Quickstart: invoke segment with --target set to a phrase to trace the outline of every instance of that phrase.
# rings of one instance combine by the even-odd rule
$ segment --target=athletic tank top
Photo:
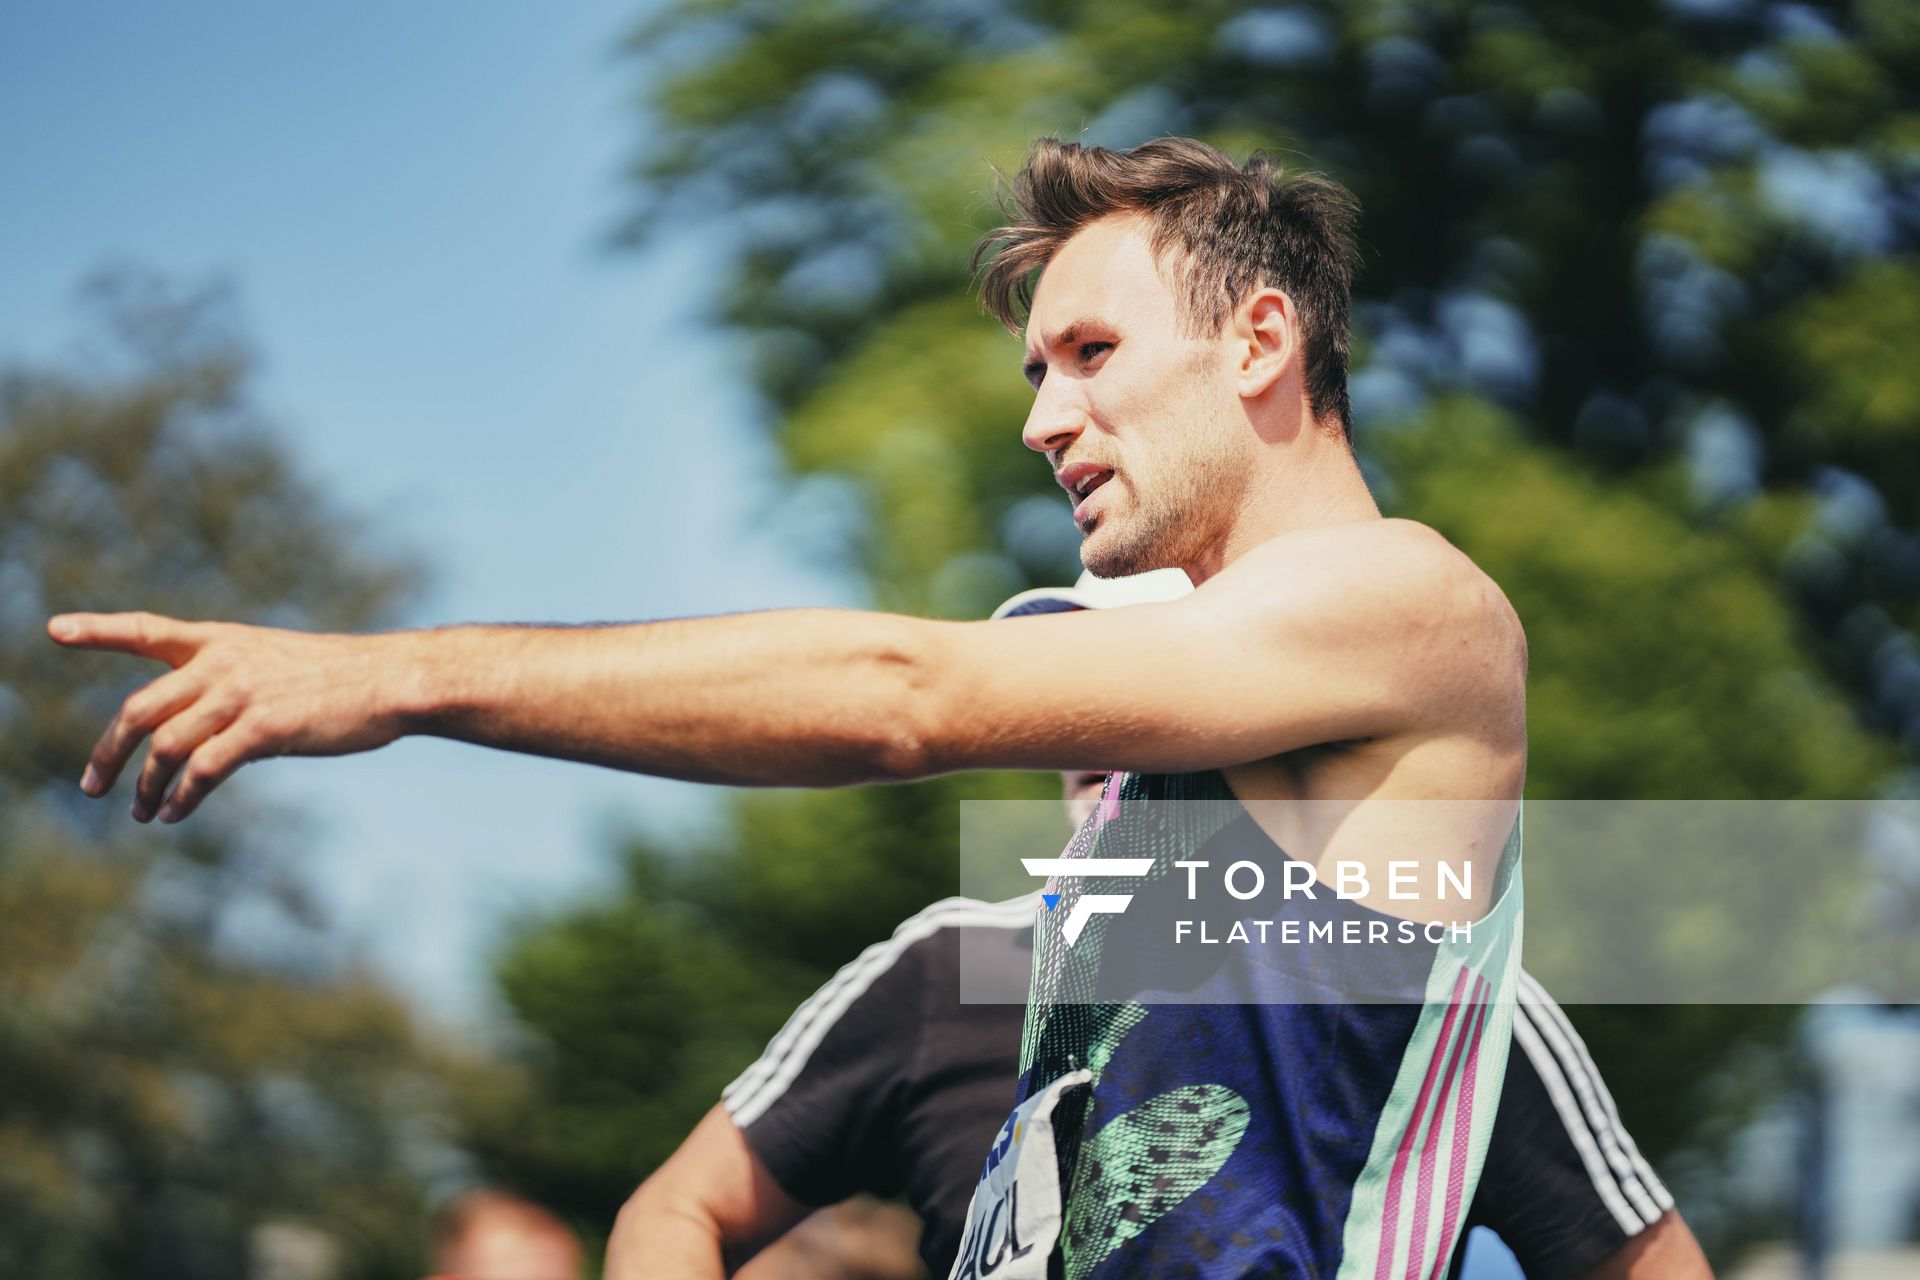
[[[1403,922],[1317,887],[1315,895],[1237,903],[1216,888],[1228,864],[1251,859],[1265,867],[1270,896],[1288,856],[1258,827],[1217,771],[1169,775],[1116,774],[1063,857],[1149,859],[1137,880],[1055,876],[1038,921],[1016,1108],[996,1152],[1044,1123],[1056,1186],[1042,1188],[1031,1148],[1001,1224],[983,1205],[955,1277],[1049,1276],[1049,1280],[1117,1280],[1121,1277],[1312,1277],[1324,1280],[1436,1280],[1443,1275],[1481,1170],[1506,1068],[1522,928],[1519,815],[1497,867],[1491,908],[1466,939]],[[1209,916],[1214,933],[1251,909],[1335,936],[1395,929],[1394,942],[1170,946],[1176,916]],[[1124,910],[1085,914],[1070,946],[1067,926],[1082,895],[1132,893]],[[1183,860],[1208,861],[1201,901],[1189,902]]]

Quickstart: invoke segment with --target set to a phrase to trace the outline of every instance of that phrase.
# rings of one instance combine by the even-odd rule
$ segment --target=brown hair
[[[1351,191],[1317,173],[1286,173],[1258,152],[1242,167],[1221,151],[1191,138],[1162,138],[1124,151],[1041,138],[1033,143],[1023,168],[1007,184],[1002,204],[1012,222],[984,236],[972,256],[986,309],[1017,334],[1031,307],[1036,275],[1065,241],[1093,221],[1117,213],[1139,213],[1151,220],[1151,246],[1156,258],[1173,261],[1183,323],[1195,337],[1216,333],[1240,303],[1259,287],[1278,287],[1293,300],[1302,318],[1305,384],[1315,417],[1336,417],[1345,436],[1352,436],[1348,387],[1350,283],[1357,256],[1352,233],[1359,207]]]

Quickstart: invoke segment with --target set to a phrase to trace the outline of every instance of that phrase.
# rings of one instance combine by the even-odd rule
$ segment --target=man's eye
[[[1083,362],[1092,360],[1099,355],[1112,348],[1113,344],[1109,342],[1086,342],[1079,345],[1079,356]]]

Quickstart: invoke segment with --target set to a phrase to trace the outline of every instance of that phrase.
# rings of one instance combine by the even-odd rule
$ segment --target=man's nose
[[[1030,449],[1043,454],[1052,454],[1070,445],[1085,428],[1084,408],[1076,397],[1056,392],[1051,394],[1044,383],[1032,406],[1022,434],[1023,443]]]

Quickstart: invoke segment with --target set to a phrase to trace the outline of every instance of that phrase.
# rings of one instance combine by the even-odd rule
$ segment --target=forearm
[[[724,1276],[801,1220],[809,1211],[781,1188],[755,1154],[722,1105],[715,1104],[674,1154],[631,1195],[619,1214],[609,1244],[604,1273],[608,1280],[704,1280]]]
[[[737,785],[840,785],[910,777],[926,771],[932,624],[893,615],[824,610],[793,610],[641,624],[585,627],[465,626],[393,636],[406,731],[674,778]]]
[[[652,1192],[644,1185],[621,1209],[610,1237],[603,1272],[604,1280],[656,1280],[660,1277],[671,1277],[675,1280],[721,1280],[729,1274],[721,1233],[711,1217],[695,1207],[674,1203],[670,1194]]]

